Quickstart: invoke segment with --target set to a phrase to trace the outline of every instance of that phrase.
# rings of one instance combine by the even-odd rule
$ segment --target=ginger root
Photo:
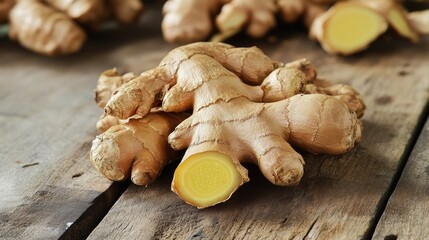
[[[174,175],[172,190],[188,203],[199,208],[208,207],[227,200],[241,184],[249,180],[246,169],[241,165],[242,161],[256,163],[266,178],[274,184],[282,186],[297,185],[302,177],[304,160],[291,146],[298,147],[313,153],[341,154],[353,148],[361,139],[362,125],[357,115],[362,116],[365,106],[357,91],[343,85],[334,85],[317,79],[317,74],[313,65],[306,60],[300,60],[286,64],[273,61],[257,48],[235,48],[229,45],[220,43],[194,43],[174,49],[162,60],[159,66],[142,74],[119,87],[105,106],[105,113],[116,118],[125,119],[130,117],[144,119],[152,115],[149,109],[161,105],[164,112],[183,112],[193,108],[192,116],[182,121],[168,137],[168,141],[173,149],[178,150],[188,148]],[[104,159],[102,154],[93,152],[92,157],[99,156],[97,162],[108,162],[109,166],[125,162],[126,168],[118,172],[128,172],[130,161],[110,160]],[[115,148],[131,153],[125,158],[129,159],[136,155],[134,150],[116,143]],[[131,132],[121,135],[125,140],[130,138]],[[135,139],[129,146],[139,145]],[[118,174],[120,180],[128,175]]]
[[[390,26],[392,26],[398,34],[404,37],[409,39],[415,43],[419,41],[419,36],[417,32],[412,28],[407,18],[407,13],[406,9],[402,7],[399,3],[394,0],[382,0],[374,1],[360,0],[361,3],[370,8],[378,12],[386,19]]]
[[[168,134],[170,134],[178,124],[190,115],[186,113],[164,113],[152,108],[152,112],[142,118],[136,119],[119,119],[115,117],[103,114],[96,125],[98,131],[102,133],[94,140],[90,153],[90,160],[94,167],[103,175],[107,178],[114,181],[121,181],[131,177],[132,182],[138,185],[148,185],[154,181],[160,175],[162,168],[177,156],[177,152],[171,149],[167,141]],[[103,108],[112,95],[120,86],[137,77],[132,73],[127,73],[123,75],[119,75],[116,69],[108,69],[100,75],[95,91],[95,99],[99,107]]]
[[[50,55],[67,54],[75,52],[79,50],[86,38],[86,34],[82,28],[71,20],[66,14],[57,11],[43,3],[36,1],[29,1],[19,1],[10,12],[10,29],[9,34],[10,38],[19,42],[25,47],[30,49],[38,53]]]
[[[100,76],[97,83],[96,89],[94,90],[95,96],[95,100],[100,108],[104,108],[114,91],[116,91],[120,86],[136,77],[133,72],[127,73],[121,76],[114,67],[113,69],[109,69],[103,72]],[[105,132],[111,127],[118,124],[127,122],[122,120],[115,117],[103,114],[98,121],[96,125],[97,130],[101,133]]]
[[[327,53],[349,55],[360,51],[367,48],[371,43],[387,30],[390,25],[399,35],[409,39],[411,42],[416,43],[419,41],[419,34],[429,34],[428,22],[429,16],[429,12],[425,11],[408,13],[399,3],[394,0],[379,0],[375,1],[363,0],[353,0],[335,3],[328,11],[315,18],[310,30],[310,37],[319,41],[324,49]]]
[[[257,164],[265,177],[275,185],[284,186],[289,186],[298,184],[303,174],[303,167],[304,161],[301,155],[294,150],[291,145],[301,148],[313,153],[341,154],[349,150],[359,142],[361,137],[361,125],[355,114],[341,101],[333,97],[320,94],[296,95],[284,100],[273,103],[254,103],[245,96],[229,99],[217,99],[209,105],[194,111],[192,116],[180,124],[169,137],[169,142],[174,149],[178,150],[188,147],[186,152],[174,175],[172,188],[183,200],[192,205],[201,208],[208,207],[227,200],[240,185],[249,180],[246,169],[239,163],[250,162]],[[196,89],[194,101],[201,97]],[[218,158],[224,159],[218,163]],[[237,177],[237,172],[241,177]]]
[[[394,0],[343,0],[268,0],[264,1],[256,0],[212,0],[203,2],[195,0],[168,0],[164,8],[163,31],[165,39],[170,42],[194,42],[209,38],[215,26],[216,34],[211,37],[211,41],[222,41],[244,30],[250,36],[256,38],[262,37],[277,25],[276,20],[277,16],[286,23],[303,22],[309,29],[310,38],[318,41],[326,52],[333,54],[350,55],[365,49],[391,26],[399,35],[409,39],[414,43],[418,42],[419,34],[429,34],[428,20],[429,14],[425,11],[410,13],[398,2]]]
[[[275,19],[276,5],[274,0],[267,0],[263,1],[257,0],[233,0],[223,6],[220,13],[216,18],[216,25],[220,33],[216,35],[211,39],[214,41],[221,41],[231,36],[236,34],[245,28],[248,35],[252,37],[257,38],[264,36],[269,30],[275,27],[276,23]]]
[[[139,119],[130,119],[124,123],[118,124],[111,127],[105,132],[97,137],[93,142],[90,154],[90,158],[93,165],[99,172],[109,179],[115,181],[121,181],[127,179],[131,176],[132,182],[138,185],[149,185],[160,175],[162,168],[177,156],[177,152],[172,150],[167,141],[168,134],[182,121],[190,115],[185,113],[169,113],[157,112],[149,114],[143,118]]]
[[[100,76],[97,83],[96,89],[94,90],[95,94],[95,100],[100,108],[104,108],[107,102],[111,97],[112,93],[120,87],[120,86],[136,77],[134,73],[127,73],[121,76],[117,72],[116,68],[112,68],[114,69],[109,69],[103,72]]]
[[[324,50],[335,55],[336,53],[346,55],[352,54],[367,48],[369,44],[387,30],[388,25],[384,17],[374,10],[365,6],[359,2],[340,2],[331,7],[327,12],[316,18],[311,27],[310,32],[310,36],[320,42]]]
[[[212,31],[212,22],[211,18],[220,6],[222,0],[206,0],[202,1],[198,0],[168,0],[165,4],[163,8],[164,17],[162,23],[162,30],[164,35],[164,39],[169,42],[192,42],[204,40]]]
[[[17,1],[17,4],[10,10],[9,19],[10,28],[9,35],[12,40],[15,40],[25,47],[40,54],[51,56],[70,54],[80,50],[86,38],[86,34],[83,28],[95,28],[102,23],[108,20],[113,16],[118,22],[125,24],[131,23],[136,20],[143,8],[143,6],[140,0],[127,0],[123,1],[109,0],[77,0],[73,1],[67,0],[27,0],[23,1]]]
[[[211,37],[212,41],[222,41],[244,30],[252,37],[257,38],[264,36],[273,28],[277,25],[275,20],[278,14],[285,23],[293,23],[302,19],[308,27],[310,26],[314,19],[319,15],[326,11],[327,3],[308,0],[268,0],[264,1],[256,0],[212,0],[203,2],[196,0],[168,0],[164,6],[164,18],[162,24],[162,28],[165,39],[169,42],[177,42],[186,43],[200,41],[209,38],[215,26],[218,33]]]
[[[106,5],[103,0],[94,0],[90,1],[84,0],[76,0],[72,1],[68,0],[44,0],[47,4],[60,11],[64,13],[72,19],[80,23],[89,24],[97,24],[106,18],[107,18],[107,14],[108,10]]]

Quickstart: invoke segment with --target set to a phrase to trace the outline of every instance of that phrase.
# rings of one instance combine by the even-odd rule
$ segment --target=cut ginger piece
[[[188,158],[179,165],[175,172],[174,178],[172,186],[172,190],[182,197],[183,200],[189,204],[201,208],[208,207],[224,201],[230,198],[231,194],[237,190],[244,182],[242,177],[230,157],[221,153],[214,151],[209,151],[196,154]]]
[[[387,17],[389,22],[392,26],[398,33],[400,35],[411,40],[413,43],[417,43],[419,41],[419,37],[418,33],[413,30],[408,22],[406,18],[406,16],[402,9],[403,8],[393,8],[388,12]]]
[[[349,55],[355,53],[364,49],[380,35],[386,31],[388,26],[384,17],[376,11],[365,6],[357,2],[342,2],[333,6],[330,10],[323,14],[315,20],[309,33],[320,42],[322,46],[327,52],[335,54]]]
[[[413,43],[417,43],[419,39],[419,35],[412,27],[412,25],[409,19],[407,19],[407,10],[405,9],[398,3],[394,0],[380,0],[374,1],[360,0],[359,2],[384,16],[388,22],[397,33],[403,37],[407,38],[413,42]]]

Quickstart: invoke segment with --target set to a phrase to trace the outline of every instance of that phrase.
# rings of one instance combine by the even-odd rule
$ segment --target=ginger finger
[[[117,90],[120,86],[136,77],[133,73],[127,73],[121,76],[117,72],[116,68],[112,68],[114,69],[109,69],[103,72],[100,76],[97,83],[96,89],[94,90],[95,96],[95,100],[100,108],[104,108],[108,101],[111,97],[113,92]]]
[[[278,63],[273,61],[266,56],[262,51],[255,47],[249,48],[234,48],[228,44],[218,43],[197,43],[187,45],[177,48],[172,51],[163,59],[158,67],[143,73],[139,76],[124,84],[115,91],[112,97],[105,106],[105,112],[110,115],[117,117],[121,119],[125,119],[136,114],[140,116],[145,116],[156,103],[163,98],[168,90],[175,85],[177,81],[192,79],[191,83],[197,79],[201,82],[208,80],[209,73],[205,63],[192,60],[195,58],[213,58],[234,74],[241,77],[244,82],[254,85],[260,84],[268,74],[278,67]],[[219,73],[229,75],[222,70]]]
[[[94,90],[95,96],[95,100],[100,108],[104,108],[108,101],[111,97],[112,93],[118,89],[123,84],[132,80],[136,76],[132,73],[127,73],[121,76],[114,67],[113,69],[109,69],[103,72],[100,76],[97,83],[96,89]],[[103,133],[111,127],[120,123],[124,123],[124,121],[112,116],[105,114],[103,114],[98,121],[96,125],[98,132]]]
[[[10,38],[17,41],[25,47],[41,54],[52,56],[72,53],[78,51],[81,47],[86,37],[85,33],[82,28],[77,25],[67,16],[63,13],[59,12],[40,2],[28,0],[29,1],[19,1],[13,8],[10,13],[10,29],[9,34]]]
[[[96,124],[96,128],[99,133],[103,133],[113,126],[126,122],[127,121],[125,121],[109,115],[103,114],[97,122]]]
[[[280,186],[291,186],[298,185],[301,178],[304,172],[304,161],[301,155],[294,150],[288,142],[286,142],[282,136],[269,131],[269,134],[257,134],[254,140],[249,143],[255,156],[253,162],[257,164],[265,177],[274,184]]]
[[[97,29],[101,24],[114,17],[121,23],[128,24],[138,19],[142,9],[142,4],[140,0],[43,0],[31,0],[15,1],[18,3],[10,9],[15,0],[4,0],[0,2],[0,22],[6,17],[10,8],[9,20],[10,24],[9,33],[10,39],[15,40],[25,47],[35,52],[45,55],[52,56],[70,54],[80,50],[86,38],[85,30]]]
[[[317,72],[315,66],[306,59],[304,57],[303,59],[299,59],[285,64],[283,65],[287,68],[293,68],[297,69],[301,71],[305,74],[305,79],[306,83],[312,83],[317,77]]]
[[[142,117],[148,114],[151,108],[156,106],[158,98],[162,97],[167,89],[165,87],[169,85],[169,79],[163,71],[163,69],[157,68],[146,72],[124,84],[115,91],[112,94],[104,109],[106,114],[122,119],[126,119],[134,115]]]
[[[212,31],[212,22],[211,17],[221,5],[221,0],[207,0],[203,1],[197,0],[170,0],[165,3],[163,9],[164,17],[162,21],[162,30],[164,35],[164,39],[169,42],[183,42],[181,43],[200,41],[206,39]]]
[[[306,77],[304,73],[298,69],[294,68],[283,67],[275,70],[267,77],[261,85],[262,90],[264,91],[263,102],[272,102],[288,98],[299,93],[305,92],[304,91],[306,83]]]
[[[95,25],[99,23],[107,18],[109,14],[107,6],[104,0],[90,0],[92,1],[84,0],[45,0],[46,3],[61,11],[65,13],[70,17],[78,22],[91,25]]]
[[[135,119],[122,120],[110,115],[103,115],[97,123],[97,130],[103,133],[94,140],[90,155],[91,162],[97,169],[102,174],[109,179],[115,181],[121,181],[130,177],[133,182],[138,185],[147,185],[153,182],[161,172],[163,167],[170,161],[174,159],[177,153],[170,148],[167,142],[167,136],[175,127],[190,114],[185,113],[174,114],[168,113],[164,113],[154,110],[143,118]],[[100,107],[104,107],[105,103],[117,88],[135,78],[134,74],[130,73],[120,76],[115,69],[110,69],[105,71],[100,75],[95,92],[96,94],[96,101]]]
[[[305,86],[305,94],[314,94],[319,93],[328,95],[333,96],[342,101],[349,107],[349,109],[356,113],[357,117],[360,118],[363,116],[366,107],[360,94],[354,89],[351,86],[343,84],[333,84],[328,81],[318,79],[312,83]]]
[[[278,0],[277,3],[280,13],[281,16],[283,21],[287,23],[293,23],[297,21],[304,13],[306,8],[306,2],[303,0]]]
[[[110,128],[94,140],[90,153],[90,157],[92,164],[96,167],[99,172],[109,179],[115,181],[121,181],[130,177],[133,182],[138,185],[147,185],[153,182],[161,172],[163,167],[178,154],[170,148],[167,142],[167,136],[177,125],[190,115],[185,113],[174,114],[168,113],[151,113],[145,117],[140,119],[131,119],[127,122],[116,125]]]
[[[115,18],[119,23],[124,24],[130,24],[136,22],[140,14],[143,10],[143,4],[141,0],[109,0],[108,2],[110,9],[112,9],[113,14]]]
[[[272,28],[276,25],[274,14],[276,10],[275,2],[272,0],[261,1],[257,0],[233,0],[230,2],[225,4],[222,8],[220,13],[216,18],[216,25],[220,32],[212,38],[215,41],[221,41],[239,32],[246,26],[247,30],[246,30],[249,35],[256,38],[261,37],[267,33]]]

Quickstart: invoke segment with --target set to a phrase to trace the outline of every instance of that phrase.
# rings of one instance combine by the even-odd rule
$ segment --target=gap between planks
[[[101,221],[107,214],[119,198],[125,191],[130,186],[131,182],[128,180],[123,182],[113,182],[109,188],[97,197],[94,199],[93,203],[75,222],[71,224],[69,228],[61,235],[59,239],[63,240],[74,239],[83,239],[87,238],[92,231],[96,228]]]
[[[401,155],[399,166],[396,173],[395,173],[391,183],[388,188],[386,192],[380,201],[379,205],[377,207],[377,212],[373,219],[367,232],[364,237],[364,239],[373,239],[376,227],[380,220],[387,206],[388,202],[396,188],[399,181],[412,152],[424,128],[426,121],[429,120],[429,101],[427,101],[419,118],[408,143],[406,147],[402,156]]]

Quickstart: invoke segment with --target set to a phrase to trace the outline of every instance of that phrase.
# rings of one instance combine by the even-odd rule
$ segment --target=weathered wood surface
[[[103,202],[112,202],[109,195],[100,196],[104,192],[111,194],[113,189],[106,191],[111,184],[96,173],[88,161],[88,150],[95,134],[94,123],[99,113],[93,102],[92,90],[97,73],[106,67],[101,55],[94,57],[86,56],[66,58],[60,60],[41,57],[27,52],[1,39],[2,48],[0,58],[0,157],[1,161],[0,176],[0,238],[28,239],[35,238],[57,238],[86,211],[91,211],[104,206]],[[98,206],[92,203],[99,195],[100,199],[95,202]]]
[[[427,121],[412,153],[405,167],[400,179],[376,228],[375,235],[375,239],[383,239],[384,236],[390,236],[390,239],[427,239],[429,235],[429,220],[428,216],[429,208],[429,121]]]
[[[396,172],[400,169],[403,157],[419,118],[428,99],[428,86],[429,42],[427,38],[420,46],[412,46],[401,40],[391,42],[387,39],[380,40],[372,50],[349,58],[328,56],[314,43],[306,39],[304,33],[289,38],[285,41],[271,44],[266,41],[254,42],[232,42],[237,45],[249,45],[256,44],[277,60],[284,61],[305,57],[316,64],[320,71],[320,77],[351,84],[363,94],[368,107],[364,120],[365,127],[363,141],[357,148],[345,155],[335,157],[306,155],[305,175],[300,185],[296,187],[277,187],[272,185],[261,176],[256,168],[251,167],[251,181],[238,190],[228,202],[205,210],[198,210],[186,204],[170,191],[170,184],[172,177],[172,170],[165,172],[157,183],[146,188],[142,187],[132,186],[122,195],[108,214],[91,234],[90,239],[219,239],[357,239],[371,237],[378,219],[380,209],[385,201]],[[135,61],[129,59],[128,63],[124,62],[118,67],[129,68],[128,64]],[[144,52],[133,56],[136,59],[143,58],[148,52]],[[135,48],[141,49],[144,43],[136,43]]]
[[[306,57],[317,65],[322,78],[328,78],[336,82],[348,82],[364,94],[368,108],[364,121],[365,127],[363,142],[350,153],[337,157],[304,155],[306,161],[305,176],[298,187],[275,187],[265,180],[255,167],[249,165],[251,181],[238,190],[228,202],[205,210],[198,210],[185,204],[169,190],[174,166],[169,167],[157,182],[147,188],[130,186],[91,235],[90,239],[206,238],[268,239],[272,238],[343,239],[354,239],[371,236],[389,194],[389,188],[401,166],[418,120],[428,99],[429,38],[415,47],[403,40],[381,39],[367,52],[348,58],[328,56],[302,33],[286,34],[277,38],[286,40],[273,43],[266,38],[259,41],[236,38],[232,43],[239,46],[258,45],[276,60],[285,61]],[[93,35],[81,53],[73,56],[53,59],[39,56],[22,49],[4,39],[0,40],[0,238],[21,239],[79,238],[92,230],[124,187],[105,180],[90,166],[88,159],[90,144],[96,133],[94,125],[100,113],[93,101],[92,91],[99,73],[107,68],[115,66],[121,71],[139,72],[156,66],[161,58],[175,46],[164,43],[159,32],[159,17],[155,19],[149,10],[138,27],[122,30],[112,29]],[[379,225],[376,236],[380,238],[399,232],[388,229],[381,231]]]
[[[161,56],[156,55],[158,48],[173,48],[161,42],[152,40],[149,36],[160,34],[158,29],[147,22],[150,18],[150,14],[141,26],[123,30],[110,29],[93,35],[81,53],[68,57],[51,58],[40,56],[30,52],[7,40],[4,36],[0,38],[0,198],[0,239],[54,239],[61,236],[74,239],[86,236],[102,218],[117,197],[125,188],[124,184],[114,184],[102,177],[89,163],[89,149],[96,134],[95,123],[102,112],[94,102],[93,90],[99,74],[107,68],[119,65],[127,60],[126,56],[149,49],[154,50],[143,59],[137,59],[141,67],[149,61],[153,65],[153,54],[157,61]],[[129,48],[123,43],[137,41],[144,41],[143,49]]]

